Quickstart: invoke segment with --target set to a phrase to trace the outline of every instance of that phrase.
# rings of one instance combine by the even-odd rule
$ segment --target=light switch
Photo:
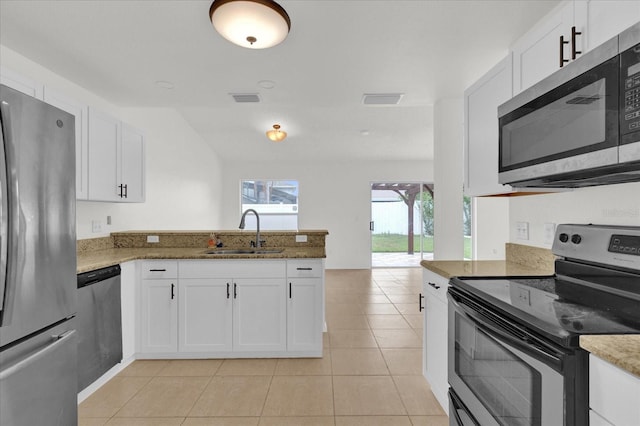
[[[529,240],[529,223],[527,222],[517,222],[516,225],[516,238],[522,240]]]

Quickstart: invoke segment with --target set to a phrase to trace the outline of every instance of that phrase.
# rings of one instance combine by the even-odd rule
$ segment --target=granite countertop
[[[281,253],[256,254],[241,254],[209,255],[205,253],[211,249],[200,248],[114,248],[77,254],[77,273],[85,272],[119,264],[129,261],[148,259],[259,259],[283,259],[306,258],[326,258],[324,247],[307,247],[301,248],[285,247]]]
[[[457,261],[453,260],[434,261],[422,260],[421,266],[446,278],[450,278],[458,276],[528,276],[549,275],[553,275],[553,268],[543,266],[539,267],[527,266],[515,262],[503,260]]]
[[[586,335],[580,337],[580,346],[594,355],[636,376],[640,377],[640,335]]]

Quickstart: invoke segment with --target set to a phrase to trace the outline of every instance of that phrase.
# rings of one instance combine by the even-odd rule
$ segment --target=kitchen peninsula
[[[297,231],[266,231],[261,234],[262,247],[250,248],[256,234],[251,231],[134,231],[113,233],[108,237],[77,241],[78,273],[120,264],[122,268],[122,306],[123,358],[125,363],[134,359],[322,357],[322,332],[326,329],[324,317],[324,271],[326,230],[301,230]],[[211,238],[220,247],[209,247]]]

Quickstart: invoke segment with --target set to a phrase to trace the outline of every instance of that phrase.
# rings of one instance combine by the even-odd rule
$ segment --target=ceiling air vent
[[[362,99],[363,105],[398,105],[404,94],[398,93],[387,93],[385,94],[364,94]]]
[[[254,93],[247,93],[243,94],[233,93],[231,95],[237,104],[238,103],[258,103],[260,102],[260,98],[258,94]]]

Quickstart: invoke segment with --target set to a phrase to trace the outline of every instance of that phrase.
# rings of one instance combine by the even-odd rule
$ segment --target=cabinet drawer
[[[142,261],[142,279],[165,279],[177,278],[178,274],[178,265],[177,261],[165,260],[158,261]]]
[[[246,278],[285,278],[286,274],[285,260],[186,260],[180,262],[180,278],[223,278],[227,279]]]
[[[446,303],[447,301],[446,296],[449,283],[449,279],[441,276],[431,271],[424,269],[423,272],[423,284],[424,292]]]
[[[322,277],[322,273],[323,269],[322,260],[314,259],[308,260],[287,260],[287,278],[302,277]]]
[[[589,355],[589,405],[592,410],[612,424],[620,426],[631,425],[640,425],[640,378],[635,376],[597,357]]]

